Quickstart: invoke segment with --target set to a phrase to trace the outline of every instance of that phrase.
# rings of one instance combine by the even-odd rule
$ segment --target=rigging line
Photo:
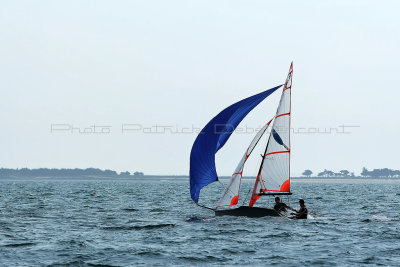
[[[222,187],[223,185],[224,189],[226,186],[218,179],[219,185],[220,183]]]
[[[261,173],[262,169],[265,159],[267,152],[268,146],[271,139],[271,134],[272,136],[271,132],[268,138],[267,144],[265,148],[264,155],[263,153],[262,159],[257,176],[255,184],[253,190],[253,194],[255,191],[257,186],[258,178],[262,179],[261,177]],[[275,123],[275,119],[272,128],[273,129]],[[261,189],[263,184],[265,190],[265,186],[262,182]]]
[[[249,195],[252,189],[251,186],[247,194],[246,195],[246,196],[243,202],[242,206],[245,205],[245,204],[247,201]]]
[[[197,203],[196,204],[197,206],[207,209],[215,211],[217,209],[210,208]]]
[[[220,180],[218,180],[223,187],[224,187],[225,191],[227,190],[235,196],[235,194],[229,187],[230,184],[229,183],[226,187]]]

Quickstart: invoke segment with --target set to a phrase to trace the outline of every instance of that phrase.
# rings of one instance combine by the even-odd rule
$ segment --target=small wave
[[[327,225],[330,223],[323,221],[317,221],[313,223],[316,225]]]
[[[375,261],[375,257],[373,256],[369,256],[371,257],[368,257],[364,259],[363,259],[362,263],[367,264],[373,263]]]
[[[192,262],[209,262],[222,261],[225,259],[217,257],[209,255],[208,255],[203,257],[187,256],[183,256],[177,257],[180,259]]]
[[[373,215],[372,218],[373,220],[380,221],[392,221],[393,219],[394,218],[390,218],[386,216],[382,215]]]
[[[374,221],[382,222],[386,222],[394,220],[394,218],[390,218],[386,216],[382,215],[373,215],[369,218],[367,218],[360,221],[362,222],[364,222],[368,223]]]
[[[132,208],[125,208],[121,210],[124,210],[122,211],[131,212],[135,212],[139,210]]]
[[[75,260],[77,261],[73,261],[62,263],[54,263],[46,266],[58,267],[65,266],[85,266],[102,267],[117,267],[118,265],[99,264],[93,263],[85,263],[84,261],[80,260]]]
[[[254,232],[247,229],[239,229],[241,228],[233,230],[230,232],[235,233],[252,233]]]
[[[268,257],[255,257],[255,259],[262,260],[286,260],[288,259],[282,256],[276,255],[272,255]]]
[[[202,261],[204,261],[204,259],[198,257],[190,256],[180,256],[182,257],[177,257],[180,259],[193,262]]]
[[[116,267],[119,265],[113,265],[103,264],[99,264],[90,263],[86,264],[89,266],[100,267]]]
[[[273,234],[268,234],[268,235],[261,237],[264,238],[276,238],[274,237],[278,238],[291,237],[291,233],[287,232],[283,232],[279,233]]]
[[[150,212],[163,212],[164,210],[160,208],[153,208],[155,209],[151,209]]]
[[[155,225],[134,226],[120,226],[104,227],[101,229],[106,230],[112,231],[127,230],[138,230],[153,229],[157,229],[167,227],[173,227],[176,225],[174,224],[157,224]]]
[[[68,266],[81,266],[85,263],[83,261],[79,261],[75,260],[76,261],[72,261],[63,263],[53,263],[49,265],[46,266],[49,266],[55,267]]]
[[[15,236],[10,234],[4,234],[3,233],[4,237],[11,238],[15,238]]]
[[[225,248],[226,249],[222,249],[222,252],[230,254],[237,254],[250,253],[254,253],[257,251],[255,250],[248,250],[250,249],[242,250],[236,250]]]
[[[162,253],[151,251],[142,251],[135,253],[135,255],[142,256],[161,256],[162,254]]]
[[[9,244],[3,246],[5,247],[23,247],[36,245],[36,243],[13,243],[15,244]]]

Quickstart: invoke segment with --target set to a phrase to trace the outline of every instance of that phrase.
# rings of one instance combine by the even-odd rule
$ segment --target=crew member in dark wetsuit
[[[285,209],[289,209],[293,210],[292,208],[288,206],[284,203],[280,202],[280,198],[279,197],[275,197],[275,201],[274,210],[276,210],[278,212],[284,212],[288,211]]]
[[[299,202],[300,208],[298,212],[296,214],[296,219],[307,219],[308,213],[308,211],[306,207],[303,199],[300,199]]]

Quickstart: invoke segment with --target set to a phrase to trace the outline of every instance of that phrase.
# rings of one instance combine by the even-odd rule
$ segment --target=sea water
[[[189,184],[187,180],[142,181],[132,180],[49,180],[0,180],[0,266],[125,266],[148,265],[282,265],[289,266],[312,265],[400,265],[400,183],[396,181],[371,182],[367,181],[293,181],[290,202],[284,197],[284,202],[298,209],[297,199],[303,198],[313,219],[305,220],[292,220],[282,217],[247,218],[222,216],[216,218],[213,212],[196,206],[189,197]],[[201,200],[209,206],[217,200],[223,188],[217,184],[201,192]],[[272,197],[260,198],[258,205],[271,207],[273,203]],[[243,187],[247,192],[253,183],[245,180]],[[241,200],[245,200],[246,191]]]

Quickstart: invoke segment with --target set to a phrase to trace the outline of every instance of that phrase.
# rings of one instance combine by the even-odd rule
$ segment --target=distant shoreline
[[[151,175],[136,171],[132,173],[127,171],[118,173],[113,170],[93,168],[79,169],[80,168],[70,169],[56,169],[42,168],[34,169],[24,168],[18,169],[0,168],[0,179],[14,180],[33,179],[44,179],[67,180],[93,180],[97,179],[104,180],[113,180],[117,179],[130,180],[189,180],[189,175]],[[398,176],[396,171],[396,176],[381,176],[381,177],[372,175],[358,176],[337,173],[325,171],[326,175],[322,176],[300,176],[290,178],[293,180],[305,181],[332,180],[388,180],[386,179],[400,180],[399,174]],[[219,179],[223,180],[230,179],[232,176],[219,176]],[[255,177],[250,176],[242,178],[245,180],[250,179],[255,179]],[[368,171],[364,168],[366,173]],[[328,175],[329,172],[332,175]]]
[[[21,177],[17,176],[0,176],[0,180],[123,180],[142,181],[151,180],[155,181],[166,180],[189,180],[189,176],[181,175],[145,175],[140,177],[118,177],[96,176],[77,176],[73,177],[63,176],[25,176]],[[386,180],[400,181],[400,178],[396,177],[381,177],[377,178],[373,177],[291,177],[292,181],[306,182],[335,181],[388,181]],[[219,179],[222,180],[229,180],[231,176],[220,176]],[[243,177],[243,180],[254,180],[256,177]]]

